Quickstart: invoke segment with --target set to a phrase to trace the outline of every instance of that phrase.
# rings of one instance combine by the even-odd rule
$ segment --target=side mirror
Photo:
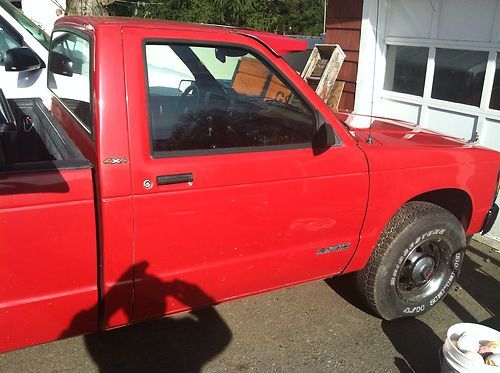
[[[319,127],[314,135],[313,139],[312,144],[314,155],[318,155],[323,153],[336,143],[336,137],[332,127],[327,123],[322,123],[320,127]]]
[[[24,71],[32,71],[40,69],[45,67],[45,64],[39,58],[34,51],[27,47],[18,47],[7,50],[5,53],[4,63],[6,71],[13,71],[17,72]]]
[[[71,59],[63,54],[57,52],[51,51],[49,55],[49,69],[52,73],[69,77],[73,77],[73,63]]]

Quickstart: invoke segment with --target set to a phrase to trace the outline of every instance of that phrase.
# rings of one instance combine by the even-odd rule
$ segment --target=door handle
[[[169,185],[174,184],[189,183],[193,182],[194,178],[192,173],[186,173],[184,174],[162,175],[157,177],[157,184],[160,185]]]

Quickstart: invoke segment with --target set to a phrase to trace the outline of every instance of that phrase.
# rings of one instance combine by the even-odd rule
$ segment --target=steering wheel
[[[200,96],[198,87],[194,84],[191,84],[190,86],[186,88],[182,94],[179,97],[177,101],[177,106],[178,108],[182,108],[182,111],[185,111],[190,106],[192,106],[195,111],[198,109],[200,102]],[[193,102],[194,102],[194,105],[188,105]],[[190,98],[189,94],[191,93],[193,94]]]

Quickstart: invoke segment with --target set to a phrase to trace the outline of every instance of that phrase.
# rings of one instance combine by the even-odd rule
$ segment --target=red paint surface
[[[59,173],[2,175],[0,181],[0,277],[0,350],[3,351],[98,329],[99,305],[102,310],[100,325],[107,328],[225,301],[231,299],[363,268],[384,225],[404,203],[422,193],[442,188],[456,188],[464,191],[472,198],[473,210],[467,229],[468,235],[478,231],[491,204],[500,158],[497,153],[400,123],[396,125],[377,119],[372,128],[373,145],[366,145],[367,130],[348,131],[310,88],[286,63],[257,41],[232,29],[152,21],[101,18],[97,20],[74,17],[61,19],[57,23],[81,28],[90,23],[95,44],[94,103],[95,142],[82,132],[64,108],[54,103],[54,114],[94,167],[92,178],[90,170],[63,171]],[[269,59],[275,67],[283,72],[340,137],[341,143],[316,156],[310,147],[302,149],[155,159],[149,153],[148,119],[142,48],[143,40],[147,38],[223,42],[250,47]],[[155,183],[157,175],[193,173],[194,183],[160,186]],[[351,244],[347,249],[318,255],[317,250],[345,243]],[[127,157],[128,163],[116,165],[102,164],[109,157]],[[153,187],[147,190],[142,186],[145,179],[153,180]],[[92,179],[96,186],[95,209]],[[97,295],[98,287],[101,291],[100,304]]]
[[[311,148],[296,150],[243,153],[207,156],[152,159],[149,153],[149,142],[147,107],[142,47],[144,38],[212,41],[215,36],[209,33],[157,30],[139,30],[126,27],[123,33],[129,116],[131,138],[135,139],[131,144],[132,190],[134,195],[135,227],[135,260],[149,263],[147,275],[135,277],[136,300],[134,304],[134,319],[142,319],[154,316],[146,303],[151,299],[161,299],[166,293],[163,286],[152,286],[159,280],[167,284],[177,279],[202,286],[203,290],[219,301],[326,276],[340,272],[350,259],[357,242],[367,200],[368,182],[366,159],[359,148],[343,144],[315,157]],[[194,173],[193,185],[154,186],[150,191],[143,188],[143,179],[155,180],[158,175]],[[251,46],[270,59],[274,56],[265,48],[250,38],[229,33],[224,41]],[[352,243],[349,250],[319,256],[314,253],[319,249],[347,242]],[[167,312],[176,312],[184,308],[182,302],[170,303]],[[287,74],[298,85],[305,84],[288,66]],[[351,188],[351,198],[346,199],[344,192],[347,187]],[[284,70],[288,65],[274,58]]]
[[[73,317],[83,309],[91,306],[97,302],[97,274],[94,202],[90,170],[69,171],[23,174],[0,174],[0,181],[0,350],[3,351],[57,339],[61,336],[71,323]],[[72,330],[68,335],[97,329],[97,312]]]
[[[472,201],[472,215],[465,232],[469,235],[479,232],[493,200],[495,180],[500,165],[500,153],[447,136],[400,121],[381,118],[371,118],[359,115],[338,114],[339,118],[348,124],[355,125],[357,119],[367,124],[366,120],[371,123],[372,146],[366,143],[370,131],[366,128],[351,131],[359,141],[359,145],[368,157],[370,169],[370,198],[364,226],[362,231],[360,244],[355,256],[346,271],[360,270],[365,264],[382,230],[387,222],[404,203],[426,192],[443,189],[458,189],[466,192]]]

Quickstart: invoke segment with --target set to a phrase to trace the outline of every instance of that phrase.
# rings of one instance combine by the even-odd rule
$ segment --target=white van
[[[50,38],[47,34],[7,0],[0,0],[0,87],[8,98],[46,97],[48,93],[46,86],[46,70]],[[20,59],[23,63],[20,69],[19,64]]]

